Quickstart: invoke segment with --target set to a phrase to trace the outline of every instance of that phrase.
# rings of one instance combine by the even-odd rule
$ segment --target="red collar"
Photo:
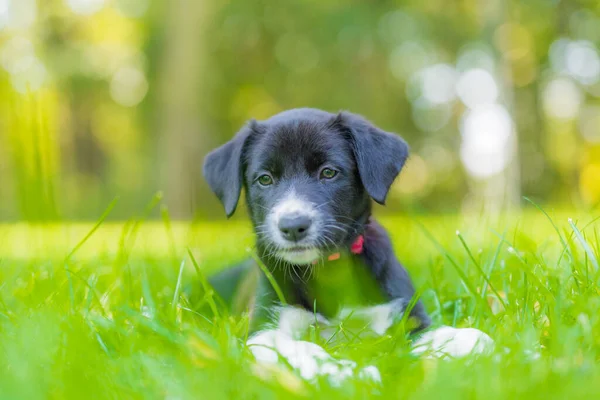
[[[364,237],[363,235],[359,235],[355,241],[352,244],[350,249],[351,253],[356,254],[362,254],[362,253],[364,249]]]
[[[364,247],[364,237],[363,235],[359,235],[355,241],[354,241],[350,247],[350,252],[357,255],[363,253]],[[339,252],[329,255],[327,258],[328,261],[334,261],[340,258],[341,254]],[[313,264],[317,264],[318,262],[316,259],[313,263]]]

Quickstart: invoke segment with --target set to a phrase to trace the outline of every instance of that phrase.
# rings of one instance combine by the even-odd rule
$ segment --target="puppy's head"
[[[297,109],[284,112],[262,122],[251,121],[229,142],[209,154],[204,162],[204,175],[212,190],[222,202],[228,217],[234,213],[243,186],[246,192],[247,204],[257,236],[258,248],[263,252],[262,256],[278,258],[297,265],[308,264],[338,249],[346,247],[359,233],[370,211],[370,199],[384,205],[389,188],[405,163],[408,155],[408,146],[399,136],[383,131],[357,115],[343,112],[336,115],[314,109]]]

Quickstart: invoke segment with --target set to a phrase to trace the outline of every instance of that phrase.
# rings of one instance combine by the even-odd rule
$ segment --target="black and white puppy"
[[[474,329],[457,329],[449,327],[430,329],[431,322],[420,300],[413,299],[415,290],[407,273],[395,256],[387,233],[371,216],[372,200],[384,205],[390,187],[406,162],[409,152],[407,144],[397,135],[383,131],[361,117],[347,112],[334,114],[315,109],[302,108],[286,111],[261,122],[251,121],[230,141],[206,156],[203,176],[222,203],[228,217],[234,213],[243,187],[249,212],[256,235],[257,256],[275,280],[275,286],[261,273],[260,293],[253,307],[253,333],[248,342],[258,362],[276,362],[281,355],[307,379],[323,373],[340,379],[353,373],[353,362],[333,360],[320,346],[300,339],[309,326],[316,323],[325,328],[351,316],[366,319],[371,332],[382,335],[398,321],[413,321],[413,330],[421,332],[415,343],[414,353],[431,352],[456,356],[482,351],[494,342],[484,333]],[[373,366],[363,371],[376,378],[379,374]],[[285,306],[280,300],[281,294],[286,300]]]

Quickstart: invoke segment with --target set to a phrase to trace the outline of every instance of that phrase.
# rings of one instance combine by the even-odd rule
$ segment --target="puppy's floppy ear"
[[[371,197],[379,204],[384,204],[390,187],[404,165],[409,155],[409,148],[406,142],[396,134],[386,132],[378,128],[360,116],[346,112],[340,112],[331,124],[344,128],[349,134],[360,177],[363,185]]]
[[[247,138],[253,133],[256,128],[256,122],[252,120],[233,137],[230,141],[218,148],[210,152],[205,158],[203,169],[203,174],[205,179],[214,193],[222,203],[228,218],[232,216],[236,209],[241,192],[243,181],[243,165],[242,158]]]

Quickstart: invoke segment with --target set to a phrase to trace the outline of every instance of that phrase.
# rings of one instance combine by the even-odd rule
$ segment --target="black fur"
[[[323,227],[309,246],[317,247],[321,253],[343,252],[356,273],[366,272],[378,293],[374,294],[364,286],[365,303],[374,304],[393,301],[399,305],[398,314],[402,313],[415,292],[408,274],[395,257],[388,234],[371,218],[371,199],[384,205],[390,187],[402,168],[408,156],[408,146],[399,136],[382,131],[361,117],[347,112],[333,114],[313,109],[293,109],[261,122],[251,121],[228,143],[210,153],[204,162],[204,175],[213,191],[221,201],[228,217],[234,213],[243,187],[246,192],[247,207],[256,232],[258,256],[275,277],[289,303],[329,316],[344,304],[337,304],[333,309],[323,302],[318,274],[307,273],[307,269],[318,268],[332,272],[341,264],[322,262],[316,267],[291,264],[278,256],[272,235],[265,228],[267,216],[280,199],[291,191],[317,206]],[[410,312],[419,321],[419,328],[426,328],[430,322],[420,300]],[[353,255],[346,252],[359,235],[363,235],[365,240],[363,254]],[[324,181],[318,176],[325,166],[333,168],[338,172],[334,179]],[[275,183],[266,187],[257,183],[257,178],[268,172]],[[273,290],[267,290],[266,302],[276,302]],[[264,289],[272,289],[263,279]],[[369,280],[357,277],[361,284]],[[343,298],[333,293],[332,298]]]

